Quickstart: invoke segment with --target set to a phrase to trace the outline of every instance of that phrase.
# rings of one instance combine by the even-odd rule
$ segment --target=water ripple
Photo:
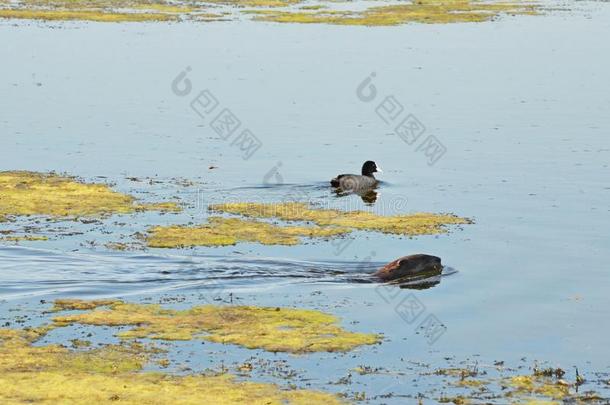
[[[150,254],[122,252],[63,252],[15,246],[0,248],[0,299],[14,299],[29,296],[57,296],[62,295],[85,296],[114,296],[184,290],[198,290],[210,292],[231,289],[255,288],[259,290],[275,285],[294,283],[374,283],[371,274],[384,263],[377,262],[316,261],[253,257],[248,256],[238,257],[193,254],[188,256]],[[439,281],[427,280],[434,285]]]

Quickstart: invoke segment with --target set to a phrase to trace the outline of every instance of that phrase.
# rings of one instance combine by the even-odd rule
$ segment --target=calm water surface
[[[110,183],[145,200],[178,199],[186,204],[185,212],[175,215],[140,214],[106,219],[102,224],[56,223],[65,236],[51,241],[0,247],[0,319],[11,320],[15,306],[36,319],[40,301],[61,297],[124,297],[133,301],[180,295],[182,307],[209,301],[309,307],[336,313],[350,329],[385,334],[385,343],[344,355],[281,356],[314,387],[340,392],[343,387],[330,384],[361,363],[409,373],[408,361],[444,365],[446,357],[491,364],[496,360],[528,365],[536,359],[567,368],[610,372],[608,295],[610,207],[610,57],[605,43],[610,27],[609,4],[583,2],[573,11],[541,17],[505,18],[491,23],[367,28],[237,22],[202,24],[110,24],[62,23],[51,29],[48,24],[1,22],[0,33],[3,55],[0,89],[0,169],[55,170]],[[224,201],[281,201],[287,198],[309,201],[327,207],[370,210],[387,215],[400,212],[451,212],[474,219],[475,223],[442,235],[409,239],[356,231],[346,245],[326,241],[288,247],[241,244],[234,247],[112,252],[102,246],[152,225],[206,220],[206,204]],[[381,290],[365,276],[378,265],[414,251],[435,254],[456,271],[431,288]],[[220,139],[189,106],[191,99],[206,88],[262,141],[262,147],[247,161],[235,145]],[[436,164],[429,167],[425,154],[398,138],[374,109],[387,96],[393,96],[426,127],[426,135],[434,135],[448,150]],[[366,159],[374,159],[384,170],[378,201],[368,205],[357,196],[337,198],[324,183],[336,173],[356,171]],[[388,391],[410,394],[425,391],[431,380],[410,384],[394,375],[354,376],[355,390],[366,391],[370,398]],[[196,361],[201,368],[248,357],[254,351],[206,343],[210,355]],[[425,315],[409,325],[394,308],[411,293],[425,305]],[[431,314],[443,322],[447,330],[432,346],[417,329],[420,320]],[[172,93],[171,82],[189,65],[192,92],[183,98]],[[356,95],[356,87],[373,71],[376,100],[364,103]],[[189,343],[179,343],[175,358],[188,358]],[[179,185],[176,177],[195,181],[193,185]],[[140,183],[127,177],[148,178]]]

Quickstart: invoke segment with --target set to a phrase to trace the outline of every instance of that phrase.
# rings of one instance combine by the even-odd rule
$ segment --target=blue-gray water
[[[116,296],[137,300],[180,294],[184,305],[198,304],[214,296],[247,304],[314,307],[339,315],[350,329],[385,334],[383,345],[361,348],[353,355],[284,356],[319,388],[334,390],[328,383],[360,363],[404,371],[404,361],[443,364],[443,358],[474,359],[486,365],[498,360],[519,365],[522,357],[564,367],[607,372],[610,362],[607,346],[610,310],[608,294],[610,206],[610,55],[605,44],[610,26],[609,4],[578,2],[572,12],[554,12],[547,16],[506,18],[483,24],[413,25],[374,28],[232,22],[207,24],[116,24],[70,23],[52,24],[1,21],[0,33],[3,61],[0,65],[0,169],[54,170],[117,184],[116,188],[147,200],[175,197],[188,204],[184,214],[142,214],[106,219],[103,226],[59,222],[67,234],[76,229],[84,233],[45,242],[23,242],[21,247],[0,247],[0,318],[11,319],[13,306],[32,308],[43,298]],[[120,253],[108,251],[102,244],[145,229],[148,225],[205,221],[205,204],[224,201],[281,201],[288,197],[343,209],[369,209],[385,214],[422,211],[452,212],[476,221],[444,235],[408,239],[358,231],[342,252],[332,241],[289,247],[244,244],[231,247]],[[401,289],[391,300],[377,284],[333,278],[333,272],[346,267],[357,273],[414,251],[435,254],[458,271],[426,290]],[[202,90],[207,89],[264,143],[250,159],[244,161],[235,145],[221,139],[190,109],[189,102]],[[427,128],[423,138],[433,134],[448,150],[436,164],[430,167],[424,154],[392,133],[393,129],[376,114],[376,105],[391,94]],[[368,206],[356,196],[338,198],[323,185],[334,174],[357,170],[366,159],[373,159],[384,169],[378,202]],[[394,308],[411,293],[425,305],[425,316],[433,314],[448,328],[432,346],[415,329],[420,320],[408,325]],[[387,388],[412,394],[425,388],[406,386],[392,376],[368,376],[355,388],[378,394]],[[189,65],[192,93],[179,97],[170,90],[173,79]],[[356,88],[372,71],[378,96],[370,103],[356,97]],[[231,347],[226,356],[243,360],[251,351]],[[186,188],[171,180],[177,176],[198,182]],[[161,183],[128,181],[126,177],[154,177]],[[269,171],[280,163],[278,177]]]

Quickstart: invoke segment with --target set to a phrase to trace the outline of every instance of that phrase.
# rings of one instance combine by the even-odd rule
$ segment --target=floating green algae
[[[0,403],[68,403],[79,404],[116,402],[131,404],[166,402],[192,404],[204,403],[235,404],[247,402],[257,404],[344,404],[337,396],[318,391],[292,389],[286,390],[272,384],[247,382],[225,373],[208,373],[177,376],[161,372],[142,372],[146,365],[169,366],[169,359],[158,357],[165,351],[124,338],[120,344],[93,347],[90,343],[71,339],[73,350],[58,344],[42,344],[36,343],[50,331],[67,325],[60,322],[52,325],[22,329],[0,329]],[[408,372],[420,378],[439,379],[443,381],[424,381],[431,389],[422,393],[425,402],[456,404],[505,403],[512,404],[545,405],[566,403],[583,404],[605,403],[608,401],[592,391],[578,392],[578,382],[563,373],[542,373],[535,367],[532,375],[514,375],[516,369],[481,365],[477,363],[471,368],[466,368],[462,362],[446,368],[430,369],[430,364],[418,363],[419,371],[414,371],[411,361]],[[83,310],[95,314],[106,303],[111,309],[128,304],[115,300],[83,300],[68,299],[55,301],[56,310]],[[405,379],[403,371],[361,365],[350,371],[364,378],[369,375],[385,375]],[[199,307],[183,311],[171,311],[178,321],[169,327],[174,330],[180,321],[186,321],[186,328],[194,326],[188,318],[180,317]],[[372,401],[393,397],[392,391],[383,397],[368,396],[375,391],[364,391],[355,395],[355,399],[368,399]],[[236,369],[245,371],[241,376],[246,376],[253,368],[253,362],[246,361]],[[126,312],[141,312],[142,308],[122,308]],[[159,307],[155,305],[141,305],[146,308]],[[226,322],[234,322],[236,318],[227,318]],[[108,326],[125,326],[121,322]],[[283,323],[282,329],[291,328]],[[498,374],[490,375],[493,369]],[[597,381],[603,386],[606,381]]]
[[[46,20],[53,21],[68,21],[72,20],[83,21],[108,22],[139,22],[162,21],[171,21],[179,19],[176,15],[161,13],[143,13],[145,12],[133,13],[87,10],[59,10],[37,9],[13,9],[0,9],[0,18],[21,19]]]
[[[99,307],[122,303],[122,300],[112,299],[89,300],[73,299],[58,299],[54,301],[54,305],[50,312],[56,312],[70,310],[91,310]]]
[[[237,381],[233,376],[227,374],[210,376],[201,375],[174,376],[167,374],[140,371],[151,355],[151,351],[143,345],[135,344],[108,345],[87,351],[73,351],[58,345],[33,346],[34,342],[44,335],[49,329],[27,329],[0,329],[0,402],[4,404],[37,403],[59,403],[82,404],[118,402],[123,404],[166,403],[199,404],[203,403],[224,404],[236,404],[246,402],[259,405],[268,404],[281,405],[285,404],[304,405],[314,403],[337,405],[343,403],[336,396],[318,391],[292,389],[284,390],[272,384]]]
[[[390,5],[373,7],[362,11],[333,11],[303,12],[281,11],[254,13],[259,15],[254,19],[262,21],[270,21],[284,23],[319,23],[339,25],[356,25],[375,26],[398,25],[412,22],[438,24],[445,23],[478,22],[486,21],[494,18],[501,14],[537,14],[537,6],[530,2],[510,1],[448,0],[416,0],[408,4]]]
[[[570,395],[569,385],[561,380],[545,377],[533,375],[523,375],[512,377],[506,380],[508,386],[513,389],[511,396],[526,394],[533,394],[549,398],[561,400]]]
[[[452,396],[442,396],[437,400],[442,403],[467,404],[475,404],[492,402],[497,403],[499,398],[503,398],[502,403],[537,405],[544,405],[566,403],[595,403],[601,399],[594,391],[579,392],[577,381],[570,381],[560,378],[565,373],[560,369],[554,369],[562,373],[551,376],[538,372],[535,367],[532,375],[503,375],[491,376],[475,367],[471,368],[445,368],[436,370],[432,373],[424,373],[424,375],[442,376],[444,380],[441,384],[446,387],[450,386],[466,390],[467,392],[456,394],[455,388]]]
[[[138,344],[110,345],[88,351],[81,351],[73,352],[62,346],[58,345],[32,346],[32,344],[55,327],[22,330],[14,329],[0,329],[0,375],[5,373],[41,370],[46,371],[69,370],[76,371],[111,372],[137,371],[142,368],[148,357],[147,349]]]
[[[340,227],[282,226],[256,221],[231,218],[210,217],[207,224],[196,226],[158,226],[150,229],[146,242],[149,247],[162,248],[169,248],[191,246],[221,246],[234,245],[239,242],[256,242],[267,245],[295,245],[301,242],[301,237],[318,238],[326,238],[349,233],[350,229]]]
[[[166,211],[178,211],[179,207],[175,203],[143,204],[138,204],[132,196],[113,191],[105,184],[88,183],[80,182],[73,178],[50,173],[43,173],[23,171],[0,172],[0,217],[39,215],[54,217],[100,216],[112,214],[123,214],[149,210]]]
[[[220,4],[233,5],[237,7],[283,7],[288,6],[299,3],[303,0],[207,0],[206,3],[216,3]]]
[[[10,236],[0,237],[0,241],[10,242],[31,241],[47,241],[48,237],[44,236],[28,235],[12,235],[14,236]]]
[[[209,376],[195,375],[182,377],[158,373],[149,373],[103,374],[67,372],[46,372],[12,373],[0,376],[0,398],[5,404],[28,403],[64,403],[88,405],[94,403],[117,403],[134,405],[164,403],[189,404],[213,404],[221,405],[246,403],[257,405],[300,405],[321,404],[338,405],[344,403],[334,395],[310,390],[283,390],[272,384],[236,381],[231,375]]]
[[[61,21],[74,20],[104,22],[136,22],[159,21],[177,21],[180,16],[197,11],[199,9],[184,5],[180,5],[170,2],[150,0],[22,0],[10,4],[9,7],[0,8],[0,17],[19,19],[35,19]]]
[[[349,351],[358,346],[377,343],[380,339],[379,335],[350,332],[338,326],[338,319],[331,315],[314,310],[247,306],[196,306],[186,310],[178,310],[164,309],[158,305],[125,303],[118,301],[110,304],[108,309],[98,309],[79,314],[60,316],[53,318],[56,327],[74,324],[117,326],[131,325],[133,329],[118,333],[119,337],[124,339],[145,338],[167,340],[189,340],[197,338],[219,343],[235,344],[254,349],[258,348],[276,352],[288,352],[295,353]],[[87,301],[77,305],[82,308],[87,306]],[[75,308],[73,304],[67,308]]]
[[[73,20],[103,22],[152,22],[175,21],[189,19],[203,21],[212,21],[220,19],[205,11],[216,4],[233,6],[237,8],[246,7],[280,7],[300,2],[297,0],[247,0],[243,1],[229,0],[207,0],[206,2],[186,1],[179,2],[162,0],[21,0],[9,3],[0,9],[0,18],[53,20],[54,21],[66,21]]]
[[[333,209],[314,209],[303,203],[294,202],[280,203],[229,203],[212,205],[208,208],[212,211],[242,215],[247,217],[262,218],[275,218],[287,221],[302,221],[311,222],[320,226],[331,226],[411,236],[437,234],[447,232],[446,225],[467,224],[472,222],[468,219],[449,214],[417,213],[405,215],[382,216],[362,211],[352,211],[346,212]]]
[[[333,9],[335,1],[328,1],[317,4],[307,4],[301,0],[210,0],[203,2],[188,0],[181,1],[157,0],[20,0],[13,2],[5,2],[0,9],[0,18],[56,20],[78,20],[104,22],[180,21],[186,20],[201,21],[214,21],[238,18],[239,14],[255,15],[254,20],[287,23],[319,23],[339,25],[354,25],[377,26],[397,25],[414,22],[439,24],[444,23],[475,22],[487,21],[503,14],[538,14],[540,7],[536,2],[514,0],[496,1],[468,0],[416,0],[402,4],[381,5],[377,2],[363,10],[341,10]],[[220,6],[231,9],[220,17],[208,11],[210,7]],[[299,8],[289,8],[295,5]]]

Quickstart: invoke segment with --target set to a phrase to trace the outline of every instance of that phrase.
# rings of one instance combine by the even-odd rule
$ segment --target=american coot
[[[366,161],[362,167],[362,175],[348,174],[342,174],[334,178],[330,182],[331,186],[338,188],[344,191],[361,191],[375,188],[378,184],[378,182],[373,175],[374,172],[383,172],[376,164],[374,161]]]
[[[393,281],[401,279],[417,279],[441,275],[443,268],[440,257],[423,254],[413,254],[415,255],[404,256],[389,263],[377,271],[374,275],[383,281]]]

